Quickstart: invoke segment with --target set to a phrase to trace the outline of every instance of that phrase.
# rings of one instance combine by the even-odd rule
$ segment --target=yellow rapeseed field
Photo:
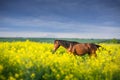
[[[99,44],[103,47],[100,47],[97,51],[97,58],[89,58],[88,55],[82,56],[77,56],[71,55],[68,53],[66,51],[63,47],[61,47],[57,50],[55,54],[52,54],[53,44],[49,43],[32,42],[28,40],[24,42],[18,42],[20,41],[14,42],[0,42],[0,80],[120,80],[120,44]]]

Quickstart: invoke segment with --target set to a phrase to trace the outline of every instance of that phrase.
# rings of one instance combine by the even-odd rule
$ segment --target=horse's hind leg
[[[92,50],[89,55],[91,56],[89,57],[97,57],[97,55],[95,51],[96,50]]]
[[[97,54],[95,53],[93,54],[92,55],[92,56],[97,57]]]

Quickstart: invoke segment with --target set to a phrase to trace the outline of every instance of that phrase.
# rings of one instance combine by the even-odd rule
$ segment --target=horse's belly
[[[88,53],[88,51],[84,49],[79,49],[81,48],[77,49],[76,49],[75,53],[78,55],[85,55],[83,54]]]
[[[81,45],[77,45],[75,48],[75,53],[78,55],[85,55],[83,54],[89,53],[88,48]]]

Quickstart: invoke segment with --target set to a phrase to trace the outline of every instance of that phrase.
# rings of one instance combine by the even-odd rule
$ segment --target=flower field
[[[0,42],[0,80],[120,80],[120,44],[99,44],[103,47],[100,47],[97,51],[97,58],[89,58],[88,55],[82,56],[75,56],[66,52],[66,50],[62,47],[59,48],[56,52],[57,53],[52,54],[53,44],[51,43],[47,43],[33,42],[26,40],[28,41],[20,42],[21,41],[13,42]]]

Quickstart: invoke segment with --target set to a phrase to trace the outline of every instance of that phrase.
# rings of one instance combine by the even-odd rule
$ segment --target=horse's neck
[[[78,42],[74,42],[66,41],[61,41],[60,43],[60,47],[61,46],[67,49],[72,49],[72,47],[76,44],[78,44]]]
[[[62,46],[65,48],[70,52],[73,52],[74,45],[77,43],[72,43],[72,42],[67,45],[70,45],[66,47]]]
[[[67,49],[70,47],[70,43],[69,42],[65,43],[66,42],[62,43],[59,45]]]

